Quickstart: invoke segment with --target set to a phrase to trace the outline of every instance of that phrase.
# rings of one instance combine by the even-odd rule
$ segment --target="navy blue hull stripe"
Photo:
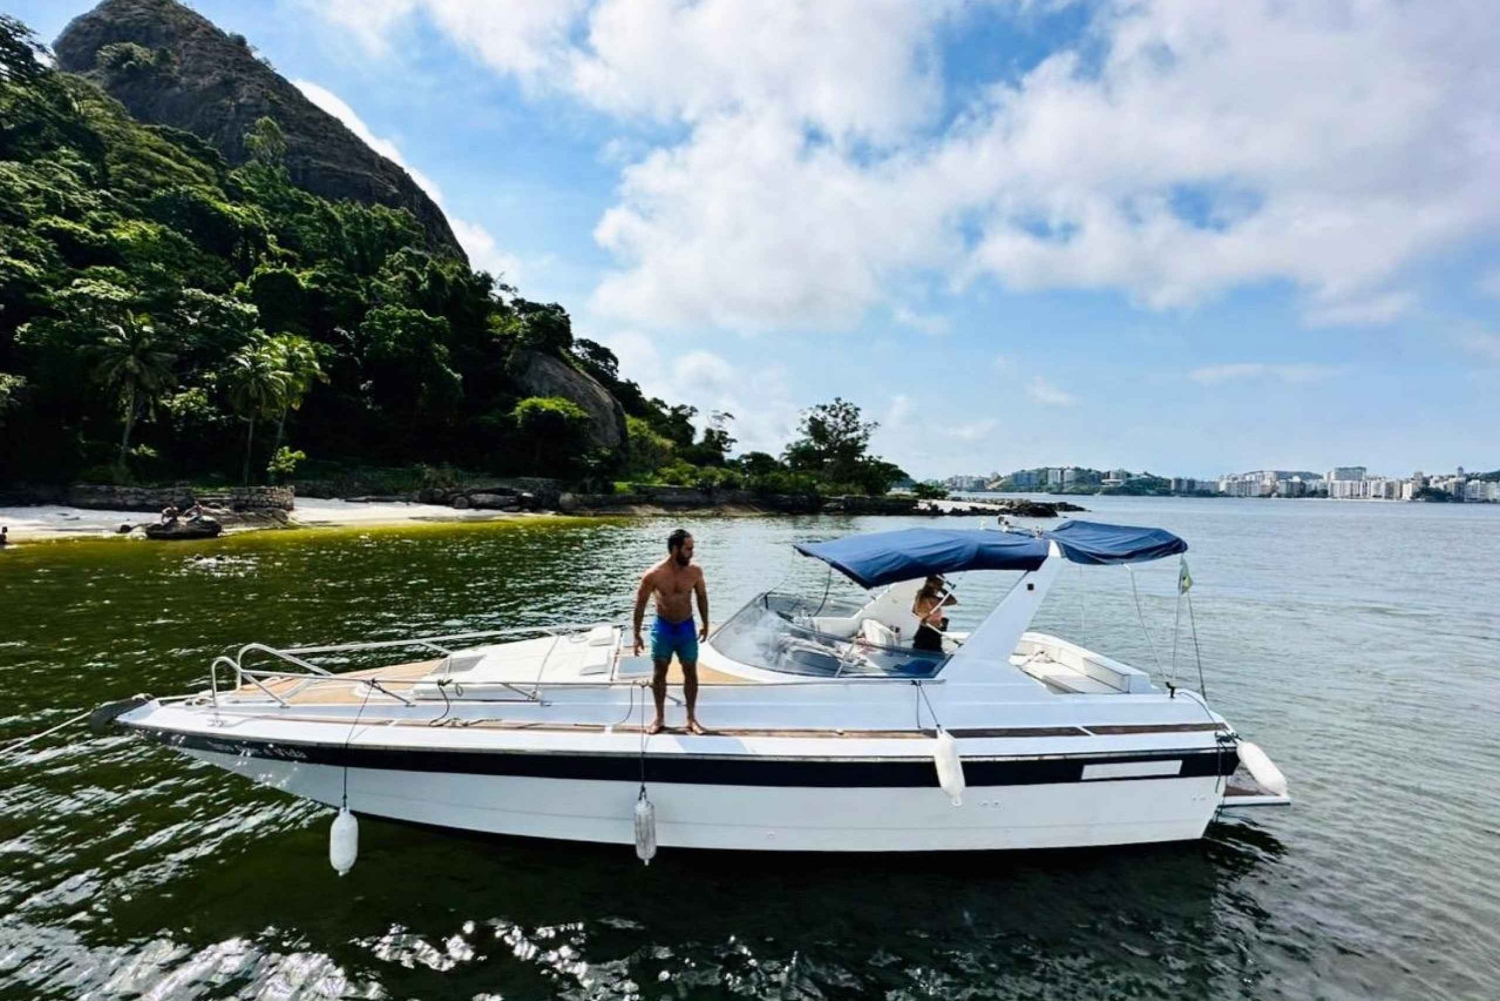
[[[278,742],[144,729],[149,735],[170,747],[229,755],[362,769],[632,782],[641,780],[642,764],[637,755],[619,754],[381,748]],[[644,775],[648,782],[713,785],[836,788],[937,787],[937,772],[931,759],[842,759],[647,755]],[[1182,760],[1180,772],[1171,775],[1127,776],[1092,781],[1188,778],[1231,774],[1239,763],[1234,748],[1229,747],[1144,753],[1106,754],[1011,759],[965,759],[965,783],[972,787],[1071,783],[1082,781],[1085,765]]]

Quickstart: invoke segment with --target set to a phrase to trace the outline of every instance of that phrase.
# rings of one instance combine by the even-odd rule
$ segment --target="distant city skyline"
[[[1334,466],[1325,471],[1263,469],[1204,478],[1168,476],[1148,471],[1131,471],[1119,466],[1108,470],[1076,466],[1042,466],[988,474],[955,474],[939,481],[950,490],[975,492],[998,489],[1010,491],[1164,493],[1187,495],[1212,494],[1237,497],[1327,498],[1357,500],[1447,500],[1500,503],[1500,470],[1467,470],[1459,465],[1452,473],[1414,471],[1408,476],[1373,474],[1364,466]]]

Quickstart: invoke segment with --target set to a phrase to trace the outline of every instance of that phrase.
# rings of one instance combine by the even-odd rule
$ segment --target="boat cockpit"
[[[963,633],[942,633],[942,650],[915,649],[913,641],[919,621],[912,609],[922,581],[915,580],[891,586],[863,605],[838,599],[810,599],[786,593],[766,592],[756,597],[715,631],[711,640],[714,650],[731,660],[780,673],[819,677],[885,677],[918,679],[934,677],[962,643]]]

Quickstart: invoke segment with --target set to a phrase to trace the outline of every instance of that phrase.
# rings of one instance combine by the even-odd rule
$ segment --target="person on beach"
[[[0,549],[8,545],[8,526],[0,527]]]
[[[929,576],[915,599],[912,610],[920,622],[912,643],[913,649],[936,652],[942,652],[942,633],[947,630],[949,620],[943,613],[943,608],[958,603],[952,594],[944,594],[944,581],[938,576]]]
[[[646,733],[655,734],[664,730],[664,711],[668,669],[675,654],[683,671],[688,733],[702,735],[705,731],[696,718],[698,640],[707,638],[709,630],[709,611],[705,579],[701,569],[691,564],[694,548],[694,538],[683,529],[677,529],[667,538],[668,556],[645,573],[638,588],[634,612],[634,654],[639,655],[643,649],[642,626],[645,607],[654,594],[656,615],[652,630],[651,654],[654,668],[652,687],[656,716]],[[695,632],[691,601],[695,594],[701,623]]]

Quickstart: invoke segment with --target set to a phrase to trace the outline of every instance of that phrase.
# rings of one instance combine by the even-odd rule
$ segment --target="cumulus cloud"
[[[473,267],[504,278],[508,283],[515,284],[520,279],[520,263],[518,258],[500,249],[494,237],[480,224],[447,213],[442,192],[434,181],[407,162],[397,144],[391,139],[377,136],[347,102],[328,89],[308,80],[297,79],[292,82],[311,102],[340,121],[363,142],[381,155],[406,171],[445,213],[456,238],[468,256]]]
[[[1048,405],[1057,406],[1072,406],[1077,402],[1076,397],[1051,383],[1038,374],[1027,384],[1027,392],[1030,397],[1038,402]]]
[[[1189,373],[1189,378],[1204,385],[1213,385],[1229,381],[1262,378],[1273,378],[1286,383],[1306,383],[1318,381],[1331,377],[1341,371],[1341,367],[1315,364],[1272,364],[1256,362],[1213,365],[1196,368]]]
[[[952,5],[888,2],[759,3],[754,0],[599,0],[590,6],[529,0],[500,6],[457,0],[382,0],[375,20],[385,24],[414,8],[496,70],[551,88],[619,118],[679,123],[683,132],[625,167],[616,204],[601,217],[594,235],[618,265],[597,286],[594,307],[627,323],[764,330],[851,327],[911,274],[945,274],[957,286],[986,279],[1017,290],[1115,289],[1149,310],[1190,307],[1240,286],[1278,282],[1300,289],[1309,325],[1390,323],[1417,302],[1398,286],[1416,263],[1500,225],[1500,65],[1491,56],[1500,40],[1500,21],[1485,0],[1415,4],[1393,0],[1209,3],[1192,0],[1104,0],[1090,9],[1088,29],[1020,76],[991,84],[955,118],[948,115],[936,39]]]
[[[792,401],[787,370],[775,363],[742,370],[720,355],[704,350],[692,350],[671,359],[663,355],[658,337],[636,330],[628,329],[595,338],[616,353],[622,372],[637,381],[646,395],[672,402],[691,400],[701,409],[696,423],[701,431],[711,413],[722,412],[735,415],[729,431],[737,440],[734,452],[762,451],[777,454],[796,433],[801,409]]]
[[[1411,292],[1392,292],[1376,295],[1367,299],[1353,299],[1324,306],[1311,306],[1305,313],[1306,322],[1311,326],[1330,326],[1347,325],[1370,326],[1388,324],[1408,313],[1416,305],[1417,297]]]

